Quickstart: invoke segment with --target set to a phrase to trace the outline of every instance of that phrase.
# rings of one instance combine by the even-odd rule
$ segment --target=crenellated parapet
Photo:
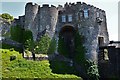
[[[105,13],[105,11],[94,6],[89,4],[87,4],[84,2],[77,2],[75,3],[66,3],[64,6],[64,8],[70,8],[76,6],[75,8],[85,9],[89,9],[93,8],[95,10]]]
[[[99,46],[99,39],[104,39],[103,42],[106,46],[108,44],[109,38],[107,30],[106,14],[104,10],[98,8],[92,5],[84,3],[84,2],[69,3],[65,3],[62,7],[62,5],[60,5],[57,7],[53,5],[45,4],[41,5],[41,6],[35,3],[36,4],[34,4],[30,2],[26,4],[25,9],[25,14],[24,16],[20,16],[19,19],[14,20],[16,21],[15,24],[21,24],[19,25],[24,26],[25,29],[28,29],[32,31],[33,35],[33,39],[35,40],[40,38],[40,36],[46,33],[48,34],[51,39],[54,35],[57,41],[59,38],[59,33],[61,30],[62,29],[66,29],[65,27],[67,27],[67,29],[72,29],[74,28],[74,30],[78,31],[80,35],[84,36],[85,40],[83,41],[86,43],[83,43],[85,48],[87,49],[86,52],[86,58],[97,61],[97,54]],[[70,26],[73,27],[73,28],[69,28]]]

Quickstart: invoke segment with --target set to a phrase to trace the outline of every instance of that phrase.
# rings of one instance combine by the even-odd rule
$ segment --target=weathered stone
[[[85,39],[83,44],[86,49],[86,58],[89,59],[96,61],[97,61],[98,52],[99,48],[99,38],[102,37],[103,39],[103,44],[107,46],[109,42],[109,38],[107,29],[106,16],[105,11],[102,10],[91,5],[87,5],[86,3],[77,2],[76,4],[72,3],[74,4],[70,3],[71,4],[66,3],[64,7],[60,6],[56,8],[56,7],[52,5],[51,7],[47,4],[46,4],[41,7],[40,6],[36,4],[34,5],[31,3],[27,3],[25,9],[25,14],[23,18],[19,19],[15,22],[19,22],[25,29],[28,29],[32,31],[34,40],[39,39],[40,36],[44,34],[41,33],[45,30],[46,30],[46,32],[49,36],[51,39],[54,35],[57,41],[59,38],[59,34],[62,28],[68,26],[66,27],[70,26],[73,27],[77,32],[78,30],[80,35],[81,34]],[[65,22],[62,22],[63,19],[62,18],[63,14],[65,18]],[[57,53],[58,54],[56,50],[55,53]],[[70,15],[71,17],[71,18],[69,17]]]

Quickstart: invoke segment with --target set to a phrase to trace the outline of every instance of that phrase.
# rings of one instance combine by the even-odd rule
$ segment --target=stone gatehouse
[[[73,44],[74,39],[73,34],[74,31],[78,31],[80,35],[84,36],[84,41],[83,45],[86,49],[86,58],[88,59],[95,60],[96,62],[97,58],[100,45],[101,46],[107,46],[109,43],[109,37],[107,29],[106,16],[106,15],[105,11],[96,7],[95,7],[92,5],[87,4],[83,2],[71,3],[67,3],[63,5],[65,6],[60,5],[57,7],[53,5],[50,6],[49,4],[44,4],[41,6],[35,3],[36,4],[34,4],[30,2],[26,4],[25,9],[25,15],[21,16],[19,16],[19,19],[15,19],[13,23],[13,25],[19,25],[24,28],[32,31],[34,40],[36,40],[41,36],[39,36],[41,32],[47,32],[50,38],[51,38],[55,37],[56,43],[57,41],[56,45],[58,45],[59,35],[61,33],[64,40],[68,46],[72,53],[72,47],[74,47],[74,42]],[[55,53],[58,54],[57,47],[59,46],[56,46],[56,50]]]

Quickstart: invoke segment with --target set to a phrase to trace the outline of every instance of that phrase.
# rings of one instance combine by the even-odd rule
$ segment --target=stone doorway
[[[75,49],[73,48],[75,47],[74,44],[74,33],[75,31],[73,27],[71,26],[66,26],[62,27],[62,29],[60,31],[60,35],[61,37],[64,41],[66,47],[68,51],[70,59],[71,58],[73,58],[74,52]]]

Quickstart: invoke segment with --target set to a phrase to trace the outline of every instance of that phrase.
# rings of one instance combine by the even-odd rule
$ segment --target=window
[[[95,13],[97,14],[97,17],[101,17],[100,16],[99,12]]]
[[[108,50],[106,49],[104,49],[104,60],[109,60],[108,55]]]
[[[87,18],[88,18],[88,10],[86,8],[84,11],[84,17]]]
[[[79,20],[79,13],[76,13],[76,20]]]
[[[104,37],[98,37],[98,42],[99,46],[104,46]]]
[[[62,15],[62,22],[66,22],[66,16],[64,15]]]
[[[68,15],[68,22],[71,22],[72,20],[72,15]]]

